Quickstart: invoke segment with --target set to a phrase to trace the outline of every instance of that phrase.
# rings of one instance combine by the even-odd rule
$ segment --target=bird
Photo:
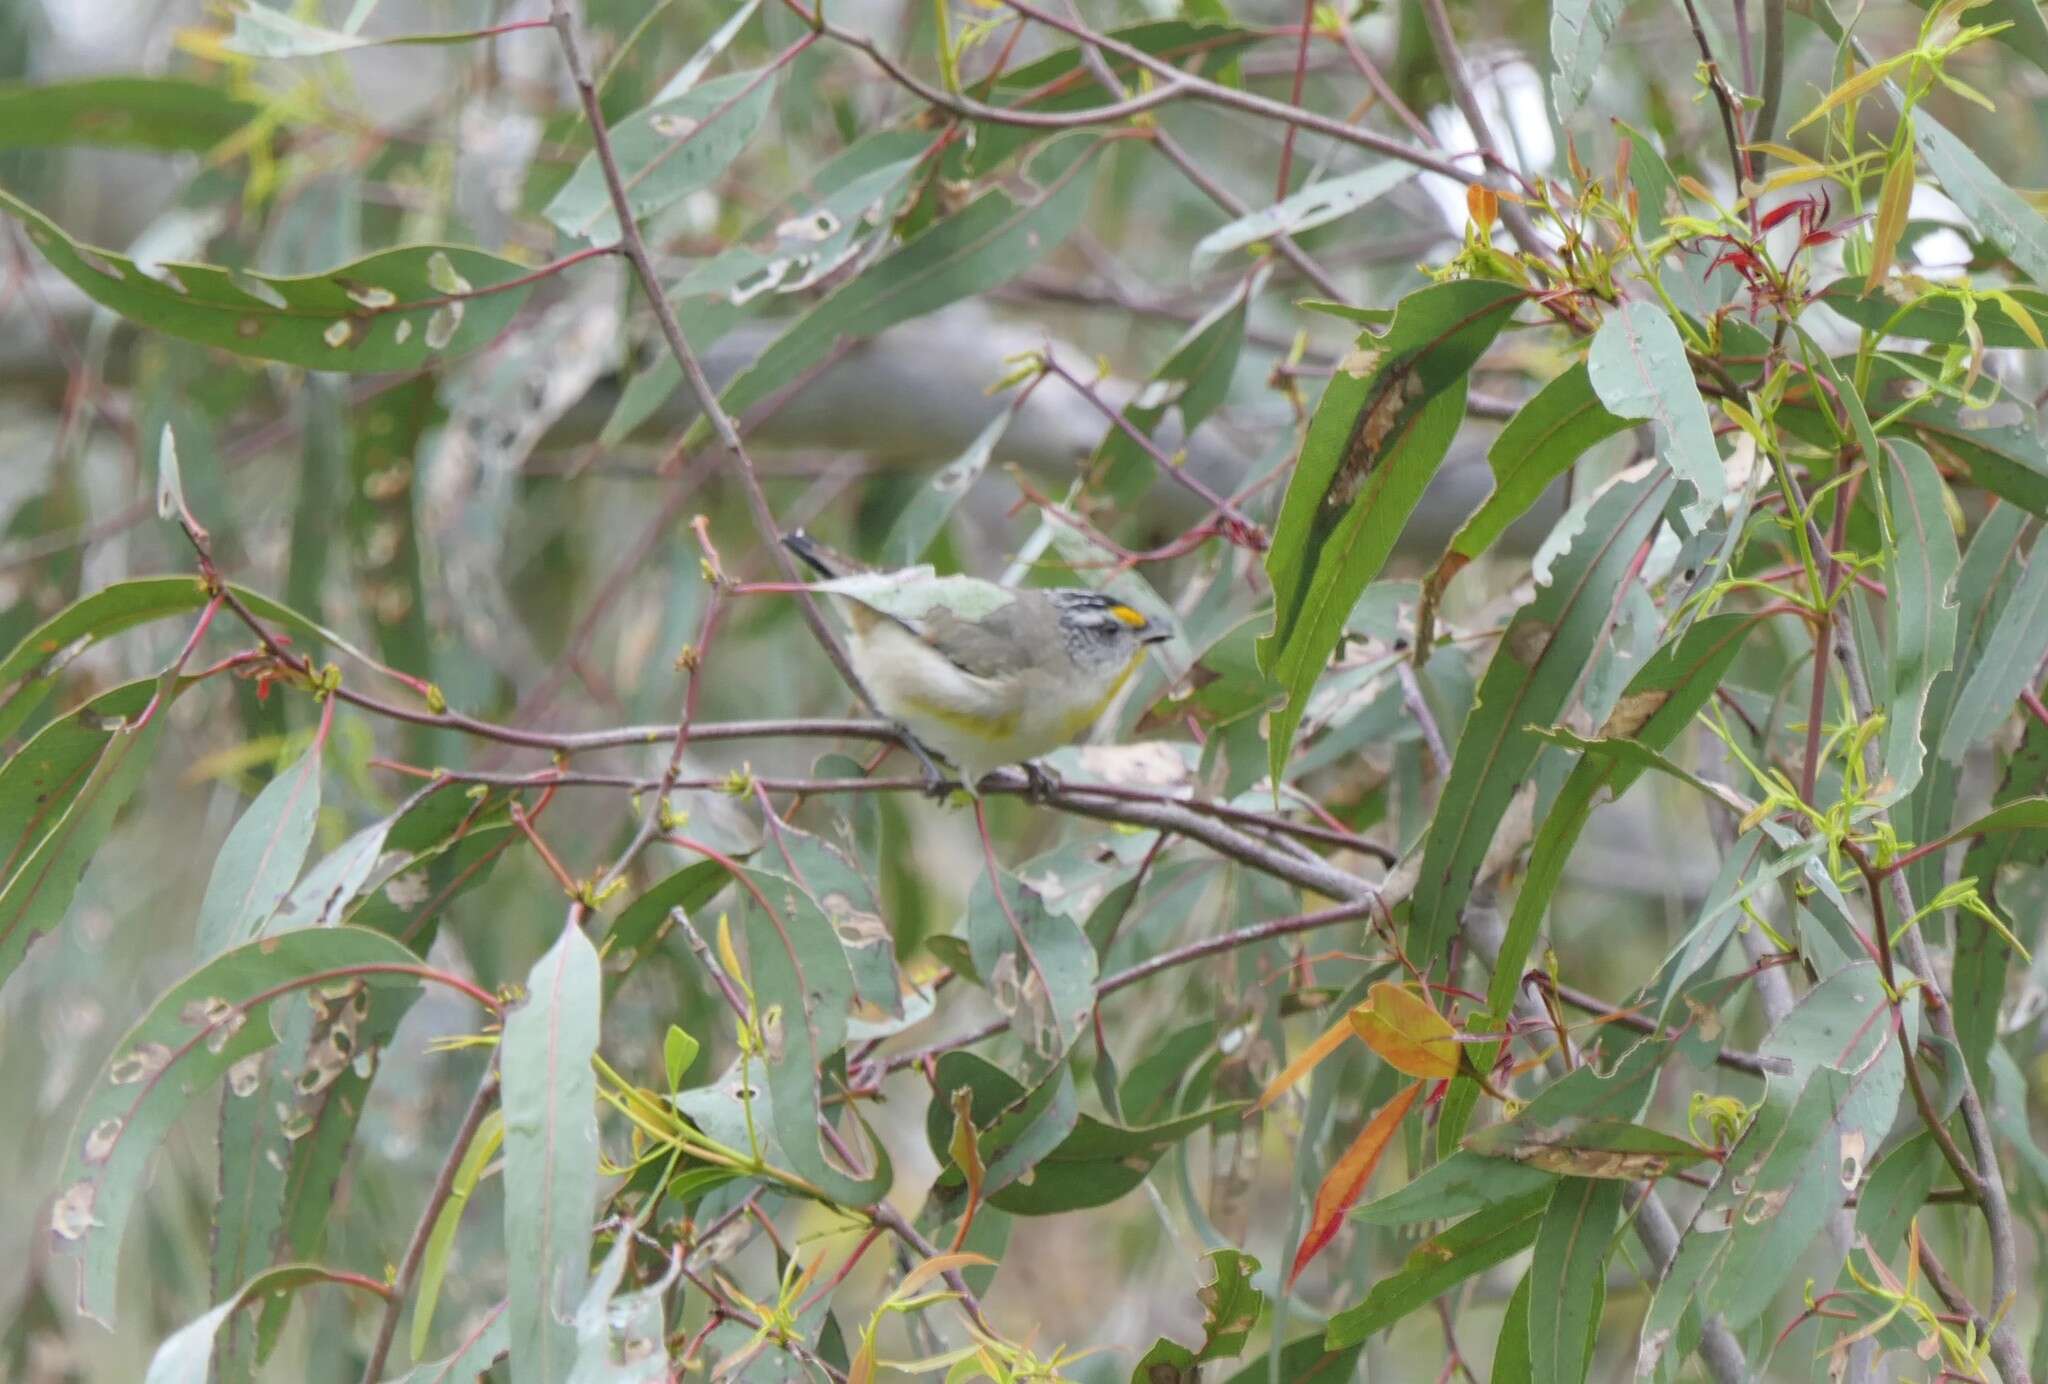
[[[881,712],[908,732],[926,765],[928,787],[937,794],[950,788],[924,751],[934,751],[953,765],[967,791],[996,768],[1021,763],[1035,788],[1044,791],[1051,779],[1032,760],[1085,734],[1144,661],[1148,647],[1173,638],[1173,628],[1109,594],[1089,589],[1011,587],[962,575],[940,575],[928,564],[879,573],[867,569],[796,530],[783,536],[787,549],[822,578],[810,588],[834,597],[850,633],[847,650],[851,666]]]

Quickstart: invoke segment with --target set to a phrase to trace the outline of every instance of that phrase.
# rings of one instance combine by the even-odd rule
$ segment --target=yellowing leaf
[[[952,1092],[951,1105],[955,1123],[948,1153],[964,1176],[967,1190],[967,1199],[951,1248],[957,1252],[967,1237],[982,1198],[985,1170],[978,1148],[978,1132],[972,1121],[973,1090],[964,1084]]]
[[[1349,1209],[1358,1200],[1396,1130],[1423,1088],[1423,1082],[1412,1085],[1379,1110],[1326,1175],[1316,1193],[1307,1231],[1292,1263],[1288,1281],[1290,1289],[1308,1263],[1329,1244]]]
[[[1256,1102],[1246,1113],[1247,1117],[1264,1109],[1338,1048],[1352,1034],[1351,1020],[1347,1017],[1336,1022],[1290,1063],[1267,1087]]]
[[[1914,156],[1910,145],[1888,165],[1882,184],[1873,232],[1873,251],[1871,264],[1864,286],[1866,292],[1875,291],[1887,278],[1894,262],[1900,240],[1905,228],[1914,185]]]
[[[1367,1002],[1350,1011],[1350,1027],[1389,1065],[1410,1076],[1434,1079],[1454,1077],[1461,1071],[1458,1031],[1424,999],[1404,986],[1385,981],[1372,985]]]

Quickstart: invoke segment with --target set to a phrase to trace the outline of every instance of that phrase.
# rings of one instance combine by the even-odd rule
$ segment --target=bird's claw
[[[1021,766],[1027,780],[1026,796],[1029,801],[1041,805],[1045,804],[1062,785],[1060,778],[1052,771],[1035,761],[1026,760]]]
[[[959,785],[957,781],[949,778],[937,763],[931,753],[907,727],[898,727],[903,742],[920,763],[923,776],[923,794],[935,801],[944,802]]]

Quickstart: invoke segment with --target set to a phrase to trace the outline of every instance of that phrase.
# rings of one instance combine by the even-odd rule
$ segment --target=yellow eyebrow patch
[[[1127,605],[1117,604],[1109,607],[1108,612],[1113,618],[1126,625],[1135,628],[1142,627],[1149,623],[1147,619],[1142,613]]]

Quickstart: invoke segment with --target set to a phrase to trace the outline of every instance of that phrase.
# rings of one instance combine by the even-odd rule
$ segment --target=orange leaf
[[[1420,996],[1401,985],[1384,981],[1372,985],[1367,1002],[1353,1009],[1349,1015],[1352,1028],[1387,1064],[1406,1074],[1423,1078],[1440,1079],[1458,1076],[1462,1069],[1457,1029]]]
[[[1304,1268],[1333,1238],[1347,1213],[1362,1193],[1392,1137],[1426,1083],[1413,1084],[1379,1110],[1326,1175],[1316,1193],[1307,1232],[1295,1256],[1288,1280],[1290,1290]]]
[[[1339,1019],[1288,1065],[1267,1087],[1253,1106],[1245,1112],[1246,1118],[1268,1106],[1340,1046],[1352,1033],[1349,1019]]]
[[[1498,196],[1492,189],[1476,183],[1467,186],[1468,213],[1482,238],[1489,237],[1498,215]]]

